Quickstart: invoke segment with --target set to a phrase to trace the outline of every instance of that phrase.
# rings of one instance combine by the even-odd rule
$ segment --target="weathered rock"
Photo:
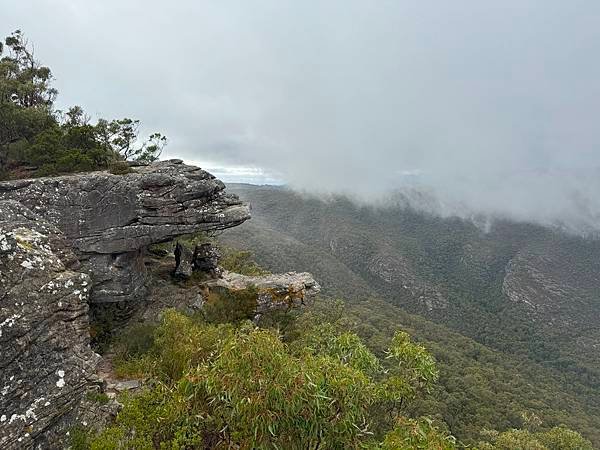
[[[193,269],[192,263],[194,254],[192,252],[188,247],[184,245],[177,241],[174,252],[175,260],[175,266],[174,277],[182,279],[188,279],[191,277]]]
[[[174,249],[175,263],[175,269],[173,274],[176,278],[184,280],[189,279],[194,271],[202,272],[210,277],[217,278],[221,275],[222,269],[218,266],[221,255],[217,247],[210,243],[204,243],[195,246],[193,251],[186,245],[177,241]]]
[[[600,321],[600,313],[598,305],[600,262],[593,256],[593,252],[573,251],[574,247],[583,245],[575,238],[563,238],[537,245],[532,243],[518,251],[505,267],[505,275],[501,289],[508,299],[523,306],[524,310],[532,321],[538,322],[540,326],[549,327],[554,331],[558,330],[587,329],[597,328]]]
[[[149,244],[163,242],[181,235],[201,231],[220,230],[240,224],[249,218],[249,208],[235,196],[225,194],[223,183],[207,172],[196,167],[184,165],[179,159],[134,168],[134,173],[115,175],[105,172],[97,172],[56,177],[12,181],[0,183],[0,199],[15,199],[37,213],[62,231],[82,262],[83,271],[92,274],[93,289],[90,298],[92,302],[115,302],[143,299],[146,274],[143,262],[144,251]]]
[[[94,374],[99,357],[89,347],[88,300],[90,281],[89,275],[76,271],[77,259],[59,230],[16,201],[0,201],[0,449],[39,448],[60,448],[64,446],[66,433],[77,420],[79,406],[87,389],[97,383]]]
[[[215,278],[222,276],[222,270],[219,266],[221,255],[217,247],[210,243],[203,243],[195,247],[193,258],[194,269],[206,273]]]
[[[382,248],[371,256],[365,261],[368,272],[381,280],[385,285],[394,287],[400,291],[402,295],[406,295],[417,302],[428,311],[446,309],[448,306],[448,301],[442,293],[442,289],[433,282],[424,280],[419,276],[406,258],[402,255],[385,248]],[[370,253],[365,250],[365,254]]]
[[[232,272],[224,271],[221,278],[212,279],[202,283],[201,288],[202,295],[206,299],[212,291],[217,290],[241,291],[253,285],[257,289],[258,293],[256,314],[260,315],[274,309],[286,309],[302,305],[307,298],[315,296],[321,290],[320,286],[309,273],[302,273],[290,272],[283,274],[274,274],[259,276],[247,276]]]

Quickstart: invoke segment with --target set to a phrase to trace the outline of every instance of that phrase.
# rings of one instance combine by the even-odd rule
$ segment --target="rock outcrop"
[[[531,244],[519,250],[506,266],[502,289],[507,298],[516,303],[523,305],[526,312],[531,319],[538,322],[540,326],[548,326],[554,330],[595,329],[600,319],[598,304],[600,262],[590,250],[586,255],[586,247],[576,238],[564,239],[553,242],[544,242],[543,246]]]
[[[177,241],[174,252],[175,260],[175,269],[173,274],[177,278],[185,280],[190,278],[192,274],[193,270],[193,254],[191,250],[186,246],[178,242]]]
[[[219,266],[219,262],[222,256],[218,248],[211,243],[203,243],[195,247],[193,258],[193,264],[194,270],[201,271],[210,274],[213,278],[217,278],[222,275],[222,271]]]
[[[100,357],[91,350],[89,345],[88,300],[90,289],[90,276],[79,271],[76,256],[58,229],[16,201],[0,201],[0,449],[42,448],[59,448],[66,445],[66,433],[77,420],[80,412],[78,408],[88,389],[96,384],[95,367]]]
[[[134,168],[134,172],[120,175],[103,172],[4,182],[0,183],[0,449],[64,448],[69,446],[68,432],[79,426],[102,427],[115,411],[115,403],[96,405],[93,400],[104,388],[99,356],[90,347],[90,314],[98,319],[103,310],[119,309],[124,305],[139,305],[139,299],[147,300],[139,312],[158,312],[161,307],[178,307],[189,310],[200,309],[212,292],[241,290],[253,286],[257,289],[256,312],[258,316],[271,309],[297,306],[321,289],[309,273],[292,273],[251,277],[223,271],[218,265],[219,251],[209,244],[198,246],[193,253],[179,245],[177,266],[182,278],[187,278],[193,270],[202,271],[207,278],[199,284],[173,282],[171,269],[163,279],[146,269],[153,264],[146,254],[148,245],[169,241],[179,236],[196,232],[221,230],[240,224],[249,218],[249,208],[234,195],[226,195],[224,184],[203,170],[172,160]],[[115,391],[139,387],[133,379],[127,383],[107,384]]]
[[[134,168],[134,173],[119,175],[101,172],[5,182],[0,183],[0,199],[10,199],[18,201],[60,229],[72,246],[82,264],[82,271],[91,274],[93,286],[90,301],[94,303],[132,301],[144,298],[146,274],[143,258],[146,247],[150,244],[168,241],[178,236],[194,232],[221,230],[240,224],[250,217],[248,208],[236,196],[224,194],[224,183],[200,168],[185,165],[178,159]]]
[[[226,294],[245,290],[250,287],[256,288],[257,297],[253,313],[256,318],[271,310],[285,310],[303,305],[309,304],[311,299],[320,292],[321,287],[311,274],[291,272],[280,274],[272,274],[249,276],[227,271],[220,266],[206,271],[196,270],[197,277],[190,282],[174,282],[173,273],[174,257],[161,255],[147,260],[151,274],[149,288],[148,299],[136,313],[132,320],[139,321],[158,321],[164,308],[174,308],[192,314],[202,311],[212,300],[232,297]],[[214,276],[216,271],[219,276]]]
[[[217,247],[209,242],[203,243],[195,246],[193,251],[185,245],[177,241],[174,251],[175,263],[174,277],[181,279],[189,279],[194,271],[199,271],[213,278],[217,278],[221,276],[222,271],[219,265],[221,254]]]
[[[442,310],[448,308],[448,301],[442,293],[440,288],[434,283],[425,280],[420,277],[406,258],[397,252],[393,252],[388,249],[381,248],[366,260],[366,268],[369,273],[382,281],[387,288],[390,288],[417,303],[428,312],[436,310]]]
[[[288,309],[302,305],[307,298],[313,297],[320,292],[321,288],[312,275],[306,272],[302,273],[290,272],[283,274],[274,274],[255,276],[248,276],[232,272],[223,271],[220,278],[216,278],[203,282],[200,286],[200,294],[203,302],[209,301],[211,292],[227,291],[232,292],[244,290],[252,286],[257,289],[257,301],[255,313],[259,316],[274,309]]]

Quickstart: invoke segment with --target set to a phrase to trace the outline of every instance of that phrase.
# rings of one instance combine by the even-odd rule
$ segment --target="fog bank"
[[[203,1],[123,1],[35,0],[28,2],[0,1],[3,33],[22,28],[36,45],[36,55],[53,68],[62,105],[80,104],[93,114],[112,117],[132,116],[142,120],[147,130],[161,130],[171,139],[165,156],[195,161],[211,160],[224,167],[250,167],[302,189],[318,192],[342,191],[374,200],[401,186],[413,185],[435,194],[437,207],[443,214],[479,212],[547,223],[561,223],[575,230],[600,229],[600,126],[600,2],[589,0],[506,0],[498,3],[467,0],[421,2],[414,0],[377,1],[337,0],[325,1],[243,0]]]

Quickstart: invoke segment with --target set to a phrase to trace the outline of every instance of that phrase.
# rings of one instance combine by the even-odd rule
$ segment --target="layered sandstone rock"
[[[94,374],[99,357],[89,347],[88,298],[90,290],[90,276],[79,271],[75,255],[59,230],[24,206],[14,201],[0,201],[0,448],[57,448],[66,443],[66,432],[77,420],[78,408],[87,390],[99,383]]]
[[[90,300],[95,303],[139,300],[144,297],[146,275],[143,258],[146,247],[150,244],[164,242],[181,235],[202,231],[222,230],[242,223],[250,217],[248,207],[235,196],[226,194],[224,183],[200,168],[185,165],[179,160],[171,160],[133,168],[135,172],[123,175],[114,175],[107,172],[98,172],[55,177],[12,181],[0,183],[0,199],[12,199],[20,202],[60,229],[72,246],[82,264],[82,270],[92,276],[93,289]]]

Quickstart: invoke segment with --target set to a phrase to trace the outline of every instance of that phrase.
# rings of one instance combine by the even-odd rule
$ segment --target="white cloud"
[[[54,69],[62,105],[79,103],[92,113],[111,117],[133,116],[142,120],[147,131],[160,130],[170,138],[167,156],[193,160],[209,160],[222,167],[260,167],[297,187],[316,190],[342,190],[375,197],[398,184],[399,172],[421,170],[427,186],[442,197],[443,202],[520,218],[600,223],[600,184],[595,171],[600,165],[600,62],[600,2],[593,0],[506,0],[498,3],[475,0],[424,2],[415,0],[373,1],[348,0],[314,1],[269,0],[175,1],[108,0],[101,2],[75,0],[15,2],[0,0],[4,35],[20,26],[35,42],[37,54]]]

